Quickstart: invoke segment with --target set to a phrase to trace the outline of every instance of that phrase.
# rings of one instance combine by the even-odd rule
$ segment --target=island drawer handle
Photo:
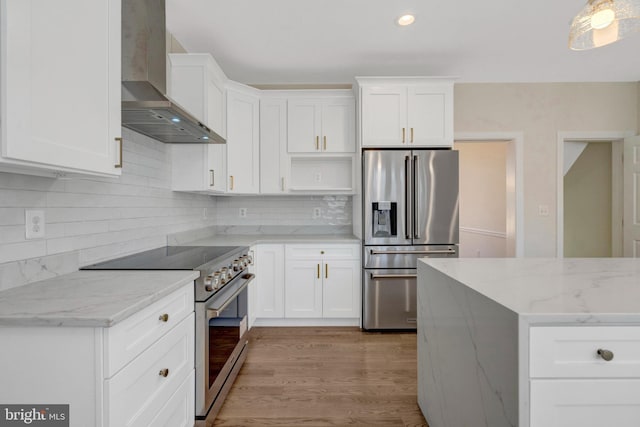
[[[169,373],[169,369],[167,368],[163,369],[162,368],[159,372],[159,376],[161,376],[165,378],[168,377]]]
[[[159,316],[159,320],[163,322],[167,322],[169,319],[169,314],[165,313],[166,314],[163,314]]]
[[[598,356],[600,356],[603,360],[607,361],[607,362],[612,360],[614,358],[614,354],[612,351],[604,349],[598,349],[597,352]]]

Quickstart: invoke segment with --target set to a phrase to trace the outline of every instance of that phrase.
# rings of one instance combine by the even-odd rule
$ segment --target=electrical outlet
[[[247,216],[247,208],[239,208],[239,217],[242,218],[246,218]]]
[[[549,206],[547,205],[539,205],[538,208],[538,215],[541,216],[549,216]]]
[[[322,180],[322,176],[320,172],[318,172],[314,174],[314,178],[315,182],[320,183]]]
[[[313,219],[317,219],[321,217],[321,209],[320,207],[316,207],[314,208],[313,209]]]
[[[45,224],[44,211],[40,210],[25,210],[25,231],[26,239],[36,239],[45,237]]]

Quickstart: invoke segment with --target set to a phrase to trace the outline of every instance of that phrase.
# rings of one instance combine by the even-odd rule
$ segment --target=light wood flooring
[[[253,328],[251,334],[251,343],[247,358],[214,424],[219,426],[427,426],[417,404],[416,333],[365,333],[356,328],[307,328]]]

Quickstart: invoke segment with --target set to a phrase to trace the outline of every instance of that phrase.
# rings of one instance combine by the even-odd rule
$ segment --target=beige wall
[[[456,133],[489,132],[522,132],[524,136],[524,220],[525,256],[556,256],[556,249],[556,188],[557,184],[556,167],[557,133],[564,131],[636,131],[640,119],[638,109],[638,83],[518,83],[508,84],[463,83],[455,85],[454,98],[454,124]],[[538,208],[541,204],[549,206],[551,214],[547,216],[538,216]]]
[[[459,151],[460,164],[459,168],[460,208],[460,257],[506,257],[506,166],[507,146],[506,142],[456,142],[453,148]],[[502,234],[501,238],[495,235]]]
[[[612,235],[611,231],[612,209],[612,158],[611,143],[590,143],[564,177],[564,257],[610,257],[612,253]]]

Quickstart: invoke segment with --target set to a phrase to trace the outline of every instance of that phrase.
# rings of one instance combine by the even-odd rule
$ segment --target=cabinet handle
[[[328,278],[328,264],[325,264],[325,278]]]
[[[320,264],[317,264],[317,277],[319,280],[320,276]]]
[[[404,127],[402,129],[402,143],[405,143],[405,135],[406,131]]]
[[[604,349],[599,349],[598,348],[597,353],[603,360],[607,361],[607,362],[612,360],[614,357],[614,355],[612,351]]]
[[[410,128],[410,142],[413,143],[414,141],[414,128]]]
[[[209,170],[210,174],[210,185],[212,188],[215,184],[215,175],[214,170]]]
[[[327,149],[327,138],[325,135],[323,138],[323,148],[325,152]]]
[[[169,314],[165,313],[166,314],[163,314],[159,316],[159,320],[163,322],[167,322],[169,319]]]
[[[123,138],[121,137],[116,137],[115,140],[118,143],[119,147],[119,163],[114,165],[115,168],[122,168],[123,166]]]
[[[230,178],[230,190],[233,190],[234,188],[234,176],[231,175]]]
[[[167,368],[163,369],[162,368],[159,372],[159,376],[161,376],[165,378],[168,377],[169,373],[169,369]]]
[[[285,179],[283,176],[281,179],[281,190],[284,191],[285,191]]]

